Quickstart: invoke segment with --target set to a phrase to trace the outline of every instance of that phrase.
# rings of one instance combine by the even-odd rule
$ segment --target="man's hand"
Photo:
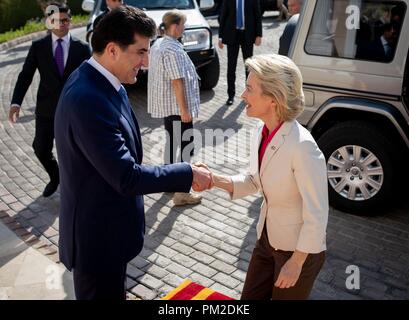
[[[181,112],[181,121],[184,123],[188,123],[192,122],[192,117],[189,112],[188,110],[185,110]]]
[[[202,167],[204,166],[199,167],[195,165],[191,165],[193,173],[193,178],[192,187],[195,192],[200,192],[205,190],[210,189],[213,187],[213,181],[212,174],[209,170],[208,168]]]
[[[224,45],[221,39],[219,39],[218,45],[220,49],[223,49],[224,47]]]
[[[258,36],[257,36],[255,40],[255,44],[256,46],[260,46],[262,42],[262,37]]]
[[[15,123],[19,117],[20,107],[14,106],[13,105],[10,109],[9,114],[9,120],[11,123]]]

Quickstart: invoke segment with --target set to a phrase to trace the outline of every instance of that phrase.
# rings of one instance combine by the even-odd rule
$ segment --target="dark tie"
[[[63,76],[64,70],[64,53],[63,49],[62,44],[63,39],[58,39],[57,42],[57,47],[55,53],[55,59],[60,76]]]
[[[238,0],[237,5],[236,23],[236,28],[239,29],[243,29],[244,25],[243,12],[243,6],[244,0]]]

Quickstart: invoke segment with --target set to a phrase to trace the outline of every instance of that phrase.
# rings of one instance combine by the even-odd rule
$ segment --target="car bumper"
[[[190,58],[197,69],[209,63],[214,59],[215,59],[216,52],[215,54],[215,48],[211,48],[209,49],[197,51],[188,51],[187,53]]]

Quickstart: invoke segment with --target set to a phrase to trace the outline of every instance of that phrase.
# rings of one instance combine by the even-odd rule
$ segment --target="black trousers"
[[[33,145],[34,152],[40,162],[43,166],[50,177],[50,181],[59,182],[59,170],[57,162],[52,152],[53,148],[54,140],[54,118],[49,118],[40,116],[36,116],[35,131],[35,135]]]
[[[73,275],[75,295],[77,300],[126,300],[126,264],[125,264],[104,272],[90,273],[86,273],[73,269]]]
[[[277,288],[274,285],[284,264],[290,259],[293,253],[292,251],[275,250],[269,242],[265,225],[261,237],[257,242],[251,258],[244,285],[241,298],[243,300],[306,300],[309,296],[315,280],[319,273],[325,261],[325,251],[315,254],[309,254],[304,264],[299,278],[297,282],[293,287],[286,289]]]
[[[165,153],[165,164],[172,164],[178,162],[185,162],[189,163],[194,153],[194,146],[193,139],[194,141],[193,130],[193,122],[185,123],[181,122],[181,117],[177,115],[173,115],[164,118],[164,126],[169,138],[169,143],[167,146]],[[176,157],[177,153],[177,147],[180,146],[181,150],[181,154],[180,161],[177,161]]]
[[[228,63],[227,70],[228,90],[228,94],[229,98],[233,98],[235,94],[235,87],[236,73],[237,61],[240,48],[241,47],[243,59],[244,61],[248,58],[252,57],[253,53],[253,43],[250,44],[245,42],[244,31],[237,30],[238,34],[238,42],[233,45],[227,45],[227,51]],[[246,69],[246,78],[247,80],[248,73]]]

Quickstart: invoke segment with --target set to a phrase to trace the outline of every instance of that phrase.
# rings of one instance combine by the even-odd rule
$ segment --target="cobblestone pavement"
[[[153,194],[145,197],[147,232],[144,251],[128,265],[128,289],[133,295],[146,299],[157,299],[188,278],[235,298],[239,298],[252,251],[256,240],[255,230],[261,199],[257,196],[250,196],[242,200],[232,201],[221,191],[209,191],[204,193],[202,204],[197,206],[173,207],[170,194]],[[359,217],[331,209],[328,228],[328,248],[327,259],[312,292],[311,299],[409,299],[409,205],[407,201],[383,215],[371,218]],[[59,193],[47,199],[40,196],[47,181],[47,176],[34,155],[31,145],[34,133],[34,115],[35,97],[38,84],[38,73],[26,96],[19,123],[12,126],[6,120],[13,88],[30,44],[26,43],[0,53],[0,218],[17,233],[23,233],[21,226],[32,232],[49,245],[42,252],[57,260]],[[197,159],[206,161],[215,171],[227,174],[234,174],[246,168],[249,153],[248,132],[254,125],[254,120],[246,118],[244,108],[237,96],[235,105],[228,107],[224,105],[226,98],[226,49],[220,52],[221,68],[221,78],[216,90],[201,93],[201,114],[195,125],[203,135],[206,129],[233,129],[232,134],[222,141],[209,142],[198,151]],[[144,164],[160,164],[163,158],[155,152],[164,145],[162,135],[164,130],[161,120],[151,118],[146,112],[146,95],[144,89],[131,90],[130,95],[142,132],[145,153]],[[264,41],[262,46],[255,49],[255,53],[277,52],[279,36],[285,24],[279,22],[271,15],[264,18]],[[345,283],[348,276],[345,269],[350,265],[357,265],[360,271],[360,290],[347,290]],[[244,89],[244,67],[240,60],[237,72],[237,93]],[[84,39],[84,28],[72,31],[76,35]],[[217,41],[217,22],[211,21],[215,34],[213,40]]]

